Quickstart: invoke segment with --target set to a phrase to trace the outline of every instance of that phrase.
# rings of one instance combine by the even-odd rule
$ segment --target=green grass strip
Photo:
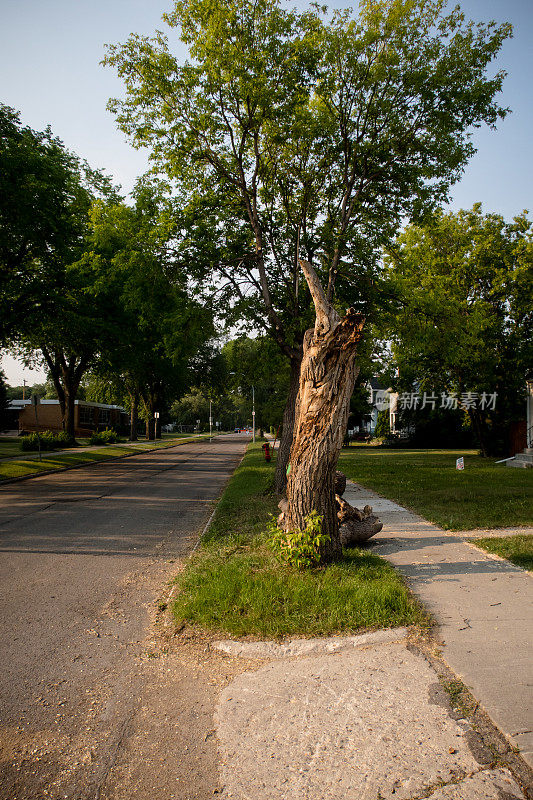
[[[509,561],[513,564],[525,570],[533,571],[533,534],[526,535],[516,535],[504,537],[493,537],[471,540],[471,543],[489,552],[497,555]]]
[[[173,606],[176,621],[192,623],[223,635],[275,638],[298,635],[303,636],[330,635],[406,625],[427,625],[428,618],[401,578],[388,563],[364,549],[347,550],[342,561],[322,568],[300,571],[279,563],[264,543],[268,519],[276,510],[276,499],[272,491],[274,463],[268,464],[263,459],[259,444],[249,446],[246,456],[230,481],[216,509],[214,520],[202,545],[176,579],[178,594]]]
[[[479,455],[474,451],[393,449],[367,446],[344,448],[338,466],[351,479],[375,491],[424,517],[445,529],[458,531],[480,528],[518,527],[533,525],[533,471],[507,468]],[[465,471],[456,470],[456,458],[464,455]]]

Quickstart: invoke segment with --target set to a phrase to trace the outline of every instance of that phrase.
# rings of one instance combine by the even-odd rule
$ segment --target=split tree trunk
[[[279,495],[284,493],[287,485],[287,476],[286,472],[289,461],[291,448],[293,443],[295,419],[295,408],[299,390],[300,374],[302,359],[294,357],[290,361],[290,376],[289,391],[283,415],[281,434],[277,453],[275,477],[275,488]]]
[[[345,432],[349,411],[349,403],[358,369],[354,363],[365,320],[352,309],[348,309],[345,316],[341,319],[327,298],[313,267],[306,261],[300,260],[316,309],[316,327],[306,332],[304,340],[304,353],[301,367],[294,437],[290,455],[290,469],[287,485],[288,508],[285,517],[286,530],[304,528],[309,514],[314,510],[322,516],[322,533],[329,537],[321,553],[321,562],[331,561],[342,554],[335,498],[335,471]]]
[[[59,399],[63,428],[71,439],[75,439],[75,402],[81,381],[83,375],[89,366],[92,356],[85,356],[78,358],[71,354],[69,359],[62,351],[52,350],[43,345],[41,349]]]

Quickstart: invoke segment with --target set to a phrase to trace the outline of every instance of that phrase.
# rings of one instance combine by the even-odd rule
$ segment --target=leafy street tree
[[[56,295],[49,290],[56,280],[60,281],[66,265],[76,260],[86,227],[86,215],[90,202],[90,186],[109,190],[109,182],[101,175],[93,171],[65,148],[59,139],[55,138],[49,128],[43,132],[36,132],[22,125],[19,114],[8,106],[0,105],[0,285],[0,344],[6,345],[12,336],[18,336],[25,323],[29,328],[32,320],[50,313]]]
[[[113,300],[109,315],[113,336],[100,347],[95,372],[125,389],[130,413],[130,438],[136,439],[139,406],[147,425],[147,435],[154,435],[154,412],[162,413],[187,386],[189,361],[213,333],[212,316],[209,309],[190,298],[186,283],[175,268],[165,204],[156,185],[147,180],[140,180],[135,191],[135,206],[128,206],[123,203],[96,202],[91,213],[91,231],[84,259],[94,273],[94,297],[104,294]]]
[[[525,415],[525,381],[533,360],[533,225],[525,212],[508,224],[499,214],[483,214],[479,203],[472,210],[453,213],[439,212],[423,226],[411,225],[399,237],[388,255],[387,268],[397,301],[384,334],[393,341],[393,360],[401,378],[400,388],[410,391],[415,381],[427,392],[437,391],[437,407],[441,404],[440,392],[453,393],[472,401],[465,406],[484,453],[507,451],[509,424]],[[495,406],[489,401],[480,403],[483,395],[497,394]]]
[[[137,187],[135,208],[125,207],[109,180],[68,152],[49,130],[41,134],[22,127],[16,112],[0,107],[1,176],[0,224],[0,264],[2,279],[0,336],[30,363],[45,363],[61,405],[64,429],[74,437],[74,404],[86,371],[106,364],[122,377],[131,394],[133,418],[141,401],[147,419],[153,420],[153,414],[164,402],[165,393],[173,382],[182,381],[183,363],[212,330],[211,313],[189,300],[187,284],[175,273],[169,254],[170,227],[155,183],[141,180]]]
[[[40,133],[22,127],[18,115],[10,109],[0,107],[1,138],[1,164],[2,198],[0,202],[0,264],[2,279],[0,335],[4,344],[8,344],[25,357],[27,363],[45,362],[60,402],[65,430],[74,436],[74,402],[83,375],[93,361],[102,341],[111,335],[108,323],[109,297],[101,304],[89,298],[92,277],[82,261],[89,225],[89,209],[96,196],[117,197],[108,177],[91,169],[52,136],[50,130]]]
[[[193,360],[191,373],[192,381],[191,390],[174,405],[172,411],[177,422],[181,424],[195,424],[198,418],[203,426],[209,416],[210,400],[214,417],[221,422],[224,430],[252,424],[252,398],[255,393],[256,426],[260,428],[278,427],[284,407],[289,377],[287,361],[272,340],[267,336],[252,338],[242,336],[226,342],[220,351],[203,348]]]
[[[255,393],[256,426],[263,429],[272,427],[277,429],[280,424],[286,399],[289,380],[289,365],[271,338],[265,336],[256,338],[240,337],[227,342],[222,349],[222,355],[226,365],[228,376],[227,384],[242,401],[243,422],[252,423],[252,394]]]
[[[322,533],[329,537],[322,556],[328,560],[341,552],[334,492],[334,475],[357,367],[354,362],[365,322],[358,302],[342,317],[339,306],[351,284],[360,285],[367,261],[372,264],[377,249],[390,238],[402,218],[421,215],[442,199],[473,151],[468,131],[483,122],[493,125],[505,113],[493,99],[502,86],[503,74],[487,77],[487,68],[511,27],[468,23],[458,8],[446,16],[444,0],[363,0],[358,19],[350,11],[336,12],[329,21],[317,7],[303,13],[285,10],[277,0],[209,2],[202,0],[179,0],[166,19],[171,28],[181,26],[181,40],[189,46],[191,60],[180,65],[163,33],[150,39],[133,35],[124,45],[110,47],[106,62],[115,66],[126,85],[126,99],[111,104],[120,125],[136,146],[151,146],[154,159],[178,184],[182,196],[216,201],[245,227],[249,249],[241,253],[240,261],[224,264],[229,283],[242,288],[244,280],[261,299],[266,327],[300,376],[288,484],[287,528],[303,528],[312,510],[322,516]],[[315,309],[315,327],[301,337],[310,296],[301,290],[301,267]]]

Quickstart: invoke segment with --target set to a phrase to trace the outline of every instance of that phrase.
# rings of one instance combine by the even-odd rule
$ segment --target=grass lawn
[[[11,437],[2,437],[0,440],[0,458],[12,458],[22,453],[21,446],[21,442],[17,438]]]
[[[249,446],[245,459],[235,472],[218,504],[213,522],[203,543],[176,579],[178,594],[173,606],[175,621],[193,623],[225,635],[275,638],[291,635],[327,635],[414,624],[427,625],[428,617],[398,575],[388,563],[364,549],[347,549],[342,561],[319,569],[300,571],[279,563],[264,542],[269,516],[276,512],[276,499],[272,491],[274,465],[264,462],[259,443]]]
[[[489,552],[500,556],[506,559],[515,565],[529,571],[533,571],[533,534],[529,535],[517,535],[505,537],[490,538],[486,538],[471,540],[471,543]]]
[[[351,479],[393,500],[448,530],[462,530],[533,525],[533,472],[529,470],[511,469],[479,456],[475,451],[392,449],[368,446],[343,448],[338,467]],[[464,456],[465,471],[456,471],[455,464],[458,456]]]
[[[73,447],[69,453],[58,454],[48,451],[42,453],[42,458],[40,462],[37,454],[31,458],[16,458],[19,453],[15,453],[12,460],[6,459],[0,462],[0,481],[12,478],[23,477],[45,471],[56,470],[72,466],[86,464],[118,457],[132,455],[143,451],[170,447],[182,440],[187,440],[192,436],[180,435],[165,438],[156,442],[143,440],[134,445],[127,445],[121,444],[102,446],[97,445],[86,451],[80,452]],[[198,438],[206,438],[209,434],[201,434]]]

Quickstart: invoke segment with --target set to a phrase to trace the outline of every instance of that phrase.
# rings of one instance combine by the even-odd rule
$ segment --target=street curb
[[[4,479],[0,479],[0,488],[3,486],[44,476],[51,475],[84,467],[88,467],[99,463],[120,460],[145,453],[154,452],[194,442],[205,441],[208,437],[199,437],[180,441],[176,443],[154,448],[149,448],[141,451],[135,450],[133,452],[115,456],[108,458],[102,458],[97,460],[49,470],[45,470],[27,475]]]
[[[350,636],[337,636],[289,639],[281,642],[267,641],[248,642],[236,639],[230,640],[218,640],[212,643],[213,648],[228,655],[251,659],[265,659],[280,660],[305,656],[328,655],[343,652],[347,650],[384,644],[406,640],[410,629],[404,627],[386,629]]]

